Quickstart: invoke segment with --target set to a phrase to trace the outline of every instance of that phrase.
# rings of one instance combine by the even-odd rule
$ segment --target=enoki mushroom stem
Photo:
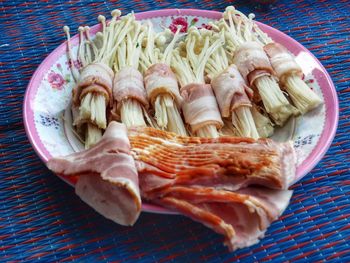
[[[239,107],[233,111],[232,112],[232,123],[237,130],[240,136],[244,137],[248,137],[252,138],[257,139],[260,137],[255,124],[251,111],[250,107],[244,106],[240,106],[242,107]]]
[[[85,149],[87,149],[96,144],[102,137],[102,130],[90,123],[87,123],[85,131]]]
[[[197,130],[196,135],[199,137],[215,138],[219,137],[219,134],[215,125],[211,124],[207,125],[206,125],[201,128]]]
[[[256,86],[262,99],[266,111],[270,114],[274,121],[278,125],[283,125],[288,118],[293,114],[296,115],[297,111],[289,102],[280,89],[276,81],[272,77],[268,76],[263,76],[256,79],[254,83]]]
[[[265,138],[269,137],[273,134],[274,130],[274,128],[269,118],[261,113],[259,111],[256,107],[253,106],[251,110],[252,116],[255,122],[258,133],[260,137]]]
[[[120,108],[121,121],[128,127],[138,126],[145,127],[146,125],[143,114],[143,110],[142,107],[139,102],[133,99],[128,99],[121,102],[121,110]]]
[[[310,88],[299,76],[293,75],[286,78],[285,88],[292,100],[294,104],[301,113],[302,114],[304,114],[309,111],[315,108],[322,103],[322,101],[316,93],[310,89]]]
[[[155,103],[155,116],[158,125],[161,129],[165,129],[183,136],[187,136],[187,132],[182,119],[179,111],[173,99],[170,94],[162,94],[157,97]]]
[[[85,95],[81,102],[80,108],[79,109],[80,111],[80,115],[82,119],[87,119],[92,123],[96,124],[97,127],[101,129],[105,129],[107,125],[106,114],[106,100],[104,96],[99,94],[89,93]]]

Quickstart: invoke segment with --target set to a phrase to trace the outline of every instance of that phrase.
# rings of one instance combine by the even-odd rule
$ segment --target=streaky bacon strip
[[[230,117],[233,110],[241,106],[246,106],[250,107],[252,106],[251,102],[248,97],[246,91],[250,92],[243,78],[237,68],[233,63],[224,71],[219,75],[212,80],[211,83],[213,89],[221,112],[222,117]]]
[[[183,137],[175,134],[157,130],[152,128],[131,128],[128,134],[131,145],[134,158],[138,161],[145,163],[150,167],[154,167],[158,170],[163,171],[166,175],[173,174],[173,177],[169,176],[166,178],[176,178],[177,182],[184,184],[196,182],[203,185],[208,184],[208,181],[215,180],[216,184],[228,185],[228,189],[235,189],[253,184],[258,184],[277,189],[287,189],[295,178],[296,162],[295,153],[293,147],[290,142],[284,143],[277,143],[269,139],[262,139],[256,140],[248,138],[242,138],[226,137],[214,138]],[[150,172],[149,168],[146,172]]]
[[[111,122],[101,140],[90,149],[63,157],[59,157],[50,159],[47,164],[49,169],[58,174],[69,176],[78,176],[78,181],[76,185],[76,193],[84,201],[105,217],[123,225],[131,225],[135,223],[141,211],[141,200],[139,188],[138,174],[134,160],[130,154],[130,146],[126,128],[122,123]]]
[[[92,92],[101,94],[106,97],[107,104],[112,105],[113,101],[112,96],[112,92],[114,72],[113,73],[112,69],[103,63],[92,63],[83,68],[79,78],[78,85],[74,87],[73,92],[73,102],[75,105],[79,105],[81,99],[88,93]]]
[[[199,222],[212,229],[216,232],[225,236],[225,244],[231,251],[255,244],[263,237],[265,232],[269,225],[281,215],[287,206],[292,195],[292,191],[280,190],[273,190],[265,188],[251,187],[234,192],[220,190],[210,187],[170,187],[158,192],[158,197],[153,196],[152,201],[177,211]],[[146,199],[148,194],[144,194]]]
[[[147,109],[149,105],[147,98],[146,91],[144,87],[143,78],[142,74],[138,70],[131,67],[125,67],[116,74],[114,80],[113,90],[113,94],[114,98],[118,103],[126,99],[134,99],[141,103]]]
[[[278,43],[274,42],[264,45],[264,49],[269,58],[278,78],[282,85],[284,84],[287,77],[293,74],[295,74],[301,77],[302,79],[303,73],[301,67],[297,64],[292,54],[282,45]]]
[[[205,84],[192,83],[185,86],[181,88],[181,95],[183,99],[183,104],[182,108],[185,120],[185,122],[191,126],[191,130],[195,133],[199,129],[207,125],[215,125],[218,129],[222,127],[223,124],[217,102],[212,89],[211,85]]]
[[[274,72],[270,63],[269,59],[264,51],[262,46],[256,42],[248,42],[243,45],[239,47],[235,53],[233,61],[237,66],[238,69],[247,83],[252,87],[256,79],[262,76],[270,76],[274,74]]]
[[[147,69],[145,73],[144,79],[146,91],[151,104],[154,104],[157,96],[161,94],[170,94],[176,102],[178,108],[180,109],[182,104],[182,98],[179,92],[179,89],[177,79],[175,75],[171,69],[167,64],[161,63],[156,63]]]

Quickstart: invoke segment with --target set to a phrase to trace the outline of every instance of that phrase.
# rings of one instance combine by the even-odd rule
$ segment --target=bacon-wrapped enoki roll
[[[322,103],[322,101],[317,94],[308,87],[306,83],[302,80],[303,74],[301,67],[297,64],[295,60],[293,55],[282,45],[278,43],[271,41],[273,40],[269,37],[254,23],[254,30],[262,44],[265,44],[264,49],[269,58],[275,72],[278,78],[279,78],[280,86],[285,89],[291,98],[294,104],[302,114],[304,114],[309,111],[315,108]]]
[[[112,115],[117,116],[127,127],[138,126],[146,126],[145,118],[146,110],[149,106],[143,81],[143,76],[138,70],[139,60],[141,49],[141,45],[144,34],[144,30],[142,28],[140,23],[136,21],[134,15],[130,13],[130,22],[128,25],[129,31],[125,38],[117,35],[116,37],[122,40],[120,45],[117,50],[114,62],[114,68],[116,72],[114,80],[113,93],[115,104],[112,111]]]
[[[155,113],[155,118],[159,128],[176,133],[180,135],[187,135],[187,134],[181,115],[182,97],[180,96],[178,84],[176,77],[170,67],[170,62],[173,48],[179,37],[179,29],[173,37],[172,35],[172,40],[163,51],[156,47],[156,44],[161,45],[163,49],[166,41],[165,34],[167,32],[162,33],[157,36],[155,34],[152,23],[148,20],[147,27],[147,36],[144,40],[144,47],[141,52],[140,61],[141,70],[144,72],[144,82],[148,98],[154,109]]]
[[[78,61],[82,67],[78,68],[74,62],[75,61],[70,44],[70,37],[69,28],[65,25],[64,30],[67,36],[67,46],[69,62],[71,67],[72,74],[75,80],[76,84],[73,90],[73,97],[72,110],[74,113],[74,124],[78,129],[78,131],[85,130],[85,147],[88,148],[93,145],[101,139],[102,131],[107,127],[106,113],[106,109],[111,106],[113,101],[112,92],[114,73],[111,67],[111,58],[116,46],[118,45],[114,36],[117,31],[120,35],[125,36],[124,21],[116,21],[121,14],[119,10],[114,10],[112,13],[112,19],[107,27],[105,17],[100,15],[98,18],[102,25],[102,32],[97,33],[95,40],[93,42],[90,36],[88,27],[79,27],[80,38],[77,57]]]
[[[233,63],[236,64],[240,72],[245,80],[251,87],[255,87],[258,91],[266,110],[271,116],[274,121],[277,125],[283,125],[290,116],[298,114],[297,109],[291,105],[279,87],[274,77],[274,72],[268,58],[263,49],[262,45],[258,42],[256,42],[252,30],[252,26],[240,12],[236,10],[232,6],[227,8],[224,14],[224,18],[219,23],[220,29],[225,31],[226,39],[228,43],[229,49],[233,54]]]
[[[219,136],[218,131],[223,125],[220,113],[211,85],[205,84],[204,75],[204,69],[208,59],[213,52],[223,43],[222,39],[218,38],[210,44],[210,34],[201,34],[198,29],[191,27],[185,41],[180,47],[173,51],[173,56],[171,64],[175,71],[181,86],[180,93],[184,100],[182,107],[186,123],[190,125],[191,131],[194,134],[201,137],[212,137],[214,138]],[[181,50],[184,46],[185,50]]]
[[[223,118],[231,118],[232,123],[237,130],[238,134],[243,137],[260,138],[251,112],[252,103],[246,94],[252,92],[247,86],[236,66],[232,64],[229,66],[226,54],[224,48],[221,47],[215,51],[209,59],[205,69],[208,75],[211,80],[211,84],[213,89]]]

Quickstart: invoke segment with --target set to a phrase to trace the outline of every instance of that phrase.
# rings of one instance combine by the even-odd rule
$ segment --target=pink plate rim
[[[324,96],[326,112],[326,117],[323,131],[316,146],[308,157],[297,169],[296,181],[298,181],[313,169],[326,153],[332,142],[335,135],[338,123],[339,113],[339,108],[338,99],[335,87],[327,71],[315,56],[301,44],[292,38],[278,30],[264,24],[258,23],[264,31],[271,35],[275,35],[289,43],[288,47],[306,52],[316,61],[321,71],[318,71],[314,74],[316,79],[319,83]],[[46,163],[51,156],[41,141],[39,136],[36,130],[34,120],[33,101],[39,87],[39,84],[50,67],[66,50],[65,42],[64,42],[47,56],[34,73],[27,87],[25,94],[23,108],[23,117],[25,129],[28,138],[34,149],[42,161]],[[218,19],[222,16],[221,12],[216,11],[193,9],[164,9],[162,10],[148,11],[135,14],[136,18],[140,20],[157,17],[180,16],[188,16],[203,17],[211,19]],[[163,213],[171,214],[170,211],[156,205],[144,203],[142,209],[144,212]],[[96,25],[90,29],[93,34],[99,30],[100,25]],[[78,40],[78,34],[72,37],[72,45],[76,44]],[[73,185],[73,183],[62,177],[61,178],[69,184]]]

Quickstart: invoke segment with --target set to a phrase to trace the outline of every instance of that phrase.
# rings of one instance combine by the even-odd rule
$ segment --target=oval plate
[[[66,44],[62,43],[40,65],[32,77],[25,94],[23,112],[26,133],[33,147],[41,159],[45,162],[53,157],[73,153],[75,147],[70,143],[69,134],[64,125],[64,113],[70,102],[73,83],[66,56]],[[334,137],[338,121],[338,100],[335,88],[328,73],[318,60],[304,47],[299,43],[285,34],[269,26],[259,23],[260,28],[276,41],[284,45],[296,56],[296,60],[302,68],[305,75],[305,80],[316,93],[323,98],[324,104],[303,116],[298,118],[293,136],[294,146],[296,150],[298,163],[296,181],[299,180],[315,167],[327,151]],[[209,20],[221,19],[221,12],[190,9],[169,9],[134,14],[139,21],[148,19],[153,22],[155,30],[161,31],[163,27],[176,28],[176,24],[187,25],[206,26]],[[171,212],[155,205],[143,203],[143,211],[161,213],[169,213]],[[290,130],[278,130],[278,137],[290,137]],[[72,39],[73,52],[77,50],[78,36],[75,35]],[[100,24],[91,28],[91,36],[100,30]],[[73,186],[75,181],[66,178],[61,178]]]

